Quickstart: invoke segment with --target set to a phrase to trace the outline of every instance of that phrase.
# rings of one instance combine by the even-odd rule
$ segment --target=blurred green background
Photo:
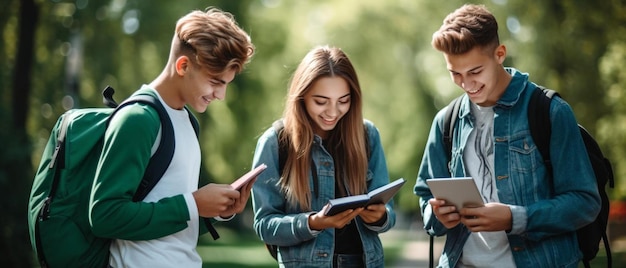
[[[435,113],[461,92],[451,81],[440,53],[430,47],[430,38],[447,14],[466,1],[397,0],[391,1],[370,0],[312,1],[264,0],[214,1],[182,0],[91,0],[64,1],[32,0],[5,0],[0,13],[0,138],[3,142],[0,152],[0,267],[31,267],[32,256],[27,231],[26,210],[31,183],[50,130],[60,114],[72,107],[102,107],[100,91],[107,85],[114,87],[119,101],[158,75],[166,61],[176,20],[191,10],[215,6],[234,14],[239,23],[251,36],[257,50],[252,62],[228,89],[226,101],[212,103],[206,113],[198,115],[202,125],[201,142],[203,157],[202,180],[227,184],[249,170],[257,137],[281,114],[289,78],[299,61],[312,46],[327,44],[342,47],[353,61],[359,75],[364,94],[364,115],[379,127],[387,158],[391,180],[402,176],[412,182],[415,178],[430,124]],[[573,107],[580,122],[596,137],[604,151],[613,161],[617,184],[610,193],[612,200],[626,200],[626,168],[622,165],[626,157],[626,40],[626,2],[622,0],[593,1],[581,0],[492,0],[473,2],[486,4],[499,20],[501,40],[509,49],[505,64],[530,73],[531,80],[559,91]],[[403,188],[396,200],[397,210],[409,219],[419,218],[417,199],[410,186]],[[251,232],[251,216],[248,212],[226,227],[234,231]]]

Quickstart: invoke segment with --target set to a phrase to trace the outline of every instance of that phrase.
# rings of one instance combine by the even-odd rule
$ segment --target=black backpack
[[[603,240],[607,256],[607,261],[608,267],[612,267],[612,260],[609,243],[606,231],[610,204],[607,193],[605,188],[608,182],[610,188],[614,188],[614,178],[611,163],[603,154],[598,144],[583,126],[578,125],[596,178],[598,190],[601,198],[601,210],[595,221],[577,230],[577,235],[579,247],[583,255],[583,264],[588,268],[590,267],[590,261],[598,254],[600,240]],[[552,165],[550,161],[549,146],[549,141],[551,134],[551,124],[549,114],[551,100],[554,95],[561,96],[553,90],[538,86],[536,90],[534,91],[529,103],[528,118],[531,135],[537,146],[541,154],[549,174],[552,174]],[[449,160],[451,157],[452,135],[455,125],[462,97],[458,97],[449,104],[445,115],[443,129],[443,140]],[[430,240],[430,266],[433,267],[433,238],[431,235]]]
[[[282,174],[286,161],[288,152],[288,145],[285,139],[281,138],[283,132],[284,126],[282,119],[277,119],[272,125],[274,129],[278,135],[279,153],[279,174]],[[278,246],[275,245],[265,244],[266,247],[272,257],[277,261],[277,254]],[[312,168],[312,174],[314,181],[317,181],[317,176],[316,169],[314,161],[311,161]],[[370,153],[369,142],[367,133],[367,129],[365,129],[366,133],[365,137],[367,146],[366,147],[368,157],[369,159]],[[318,192],[315,189],[314,192]]]

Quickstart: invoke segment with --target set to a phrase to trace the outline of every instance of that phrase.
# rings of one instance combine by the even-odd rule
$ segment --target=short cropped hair
[[[174,54],[184,53],[185,54],[192,54],[194,60],[200,67],[205,68],[211,73],[215,75],[222,74],[227,71],[233,70],[237,73],[241,72],[246,64],[250,61],[255,49],[248,34],[244,30],[239,27],[232,14],[210,7],[204,12],[197,10],[189,13],[181,18],[177,21],[175,34],[179,42],[173,43],[173,50]]]
[[[466,4],[448,15],[443,21],[442,26],[432,35],[432,46],[443,53],[455,55],[463,54],[478,46],[482,48],[496,48],[499,44],[498,29],[498,25],[496,20],[492,13],[490,13],[484,5],[478,5]]]

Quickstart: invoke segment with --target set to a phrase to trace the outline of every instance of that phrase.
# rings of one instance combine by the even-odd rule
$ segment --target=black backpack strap
[[[288,147],[287,142],[283,135],[284,124],[282,119],[277,119],[279,120],[274,121],[272,125],[272,126],[277,134],[279,153],[279,170],[281,176],[285,165],[288,152]]]
[[[550,105],[552,99],[554,95],[560,96],[553,90],[547,89],[541,86],[537,86],[530,99],[528,113],[528,118],[531,135],[542,156],[551,180],[553,179],[553,169],[550,157],[549,147],[551,134]],[[608,218],[609,200],[604,189],[607,182],[613,188],[613,176],[611,164],[603,155],[599,146],[582,125],[578,125],[588,155],[596,176],[597,184],[602,204],[602,208],[596,222],[604,217]],[[596,232],[601,232],[601,240],[603,240],[607,256],[607,266],[612,267],[612,259],[609,241],[605,229],[606,225],[606,221],[599,224],[604,227],[599,231],[597,223],[588,225],[577,231],[578,241],[579,246],[583,254],[582,264],[586,267],[591,267],[590,261],[594,256],[598,249],[597,245],[591,245],[586,239],[590,236],[596,235]],[[594,252],[592,256],[588,256],[589,252]],[[552,182],[550,187],[554,187]]]
[[[140,94],[132,96],[118,105],[113,96],[115,92],[112,87],[108,86],[102,91],[103,99],[103,103],[108,106],[116,109],[109,118],[109,122],[113,116],[125,106],[136,103],[141,103],[151,106],[158,114],[161,125],[161,139],[157,150],[150,159],[143,177],[133,197],[133,202],[142,201],[158,182],[169,166],[172,159],[175,147],[175,143],[170,141],[175,140],[173,127],[169,116],[160,101],[153,96],[145,94]],[[194,129],[197,133],[196,127],[194,124]]]
[[[602,238],[604,245],[606,253],[607,261],[607,266],[608,268],[612,268],[612,256],[610,248],[610,243],[606,231],[602,233]]]
[[[173,157],[175,146],[175,139],[173,126],[166,110],[158,99],[151,95],[145,94],[140,94],[132,96],[118,105],[113,98],[114,93],[114,89],[108,86],[102,92],[104,104],[112,108],[116,109],[109,118],[109,120],[122,108],[130,104],[139,103],[145,104],[150,106],[158,113],[161,125],[161,139],[157,150],[151,157],[147,166],[143,177],[133,197],[133,201],[136,202],[143,200],[159,181],[169,166]],[[196,118],[186,106],[187,113],[197,138],[199,134],[199,124]],[[211,234],[214,240],[218,239],[219,235],[208,218],[203,218],[204,223]]]
[[[116,109],[112,114],[109,119],[113,117],[120,109],[128,105],[136,103],[140,103],[148,105],[156,111],[159,117],[161,125],[161,139],[157,150],[151,158],[149,162],[143,177],[133,197],[133,201],[137,202],[144,199],[147,195],[154,187],[158,182],[169,166],[172,159],[175,147],[175,143],[170,141],[175,140],[173,127],[170,118],[162,104],[158,99],[153,96],[146,94],[139,94],[131,97],[118,105],[113,98],[114,93],[114,89],[108,86],[102,91],[103,99],[103,103],[108,106]],[[193,114],[185,107],[189,115],[190,121],[197,137],[199,134],[199,123]]]
[[[461,95],[449,103],[444,117],[443,130],[443,141],[446,151],[448,161],[451,161],[452,142],[454,131],[460,108],[461,102],[463,95]]]
[[[140,103],[148,105],[154,109],[158,113],[161,125],[161,137],[159,145],[156,151],[151,157],[147,166],[143,177],[133,197],[133,201],[136,202],[144,199],[147,195],[154,187],[168,168],[173,156],[175,147],[174,138],[174,129],[169,116],[160,101],[152,96],[146,95],[136,95],[129,98],[116,107],[116,109],[109,119],[109,120],[120,110],[124,107],[136,103]]]
[[[429,244],[429,266],[427,267],[432,268],[434,267],[434,236],[430,235],[429,236],[430,239]]]
[[[188,116],[197,138],[199,138],[199,134],[200,128],[199,123],[197,119],[191,111],[185,106],[184,109],[187,110]],[[220,238],[219,234],[212,224],[211,219],[202,217],[202,219],[207,229],[211,235],[214,240],[216,240]]]
[[[443,132],[442,141],[444,145],[447,157],[448,162],[452,161],[451,160],[452,142],[454,131],[460,108],[461,102],[463,95],[461,95],[450,102],[447,107],[444,117],[443,126]],[[429,267],[434,267],[434,236],[429,234]]]
[[[184,109],[188,111],[187,112],[189,117],[189,119],[194,130],[197,138],[199,138],[199,134],[200,128],[199,123],[197,119],[191,111],[185,106]]]
[[[551,133],[550,110],[550,104],[553,96],[558,95],[556,91],[539,86],[533,91],[533,93],[529,102],[528,113],[528,123],[531,136],[542,156],[548,174],[552,174],[553,170],[550,155],[550,141]]]
[[[281,177],[285,166],[288,153],[288,139],[283,136],[284,123],[282,118],[273,122],[272,126],[277,134],[278,147],[279,169],[279,174]],[[272,257],[277,261],[277,256],[278,246],[265,243],[266,248]],[[315,169],[313,167],[313,175],[317,176]]]

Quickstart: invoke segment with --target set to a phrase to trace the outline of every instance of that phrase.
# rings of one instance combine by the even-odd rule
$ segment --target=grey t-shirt
[[[465,163],[466,171],[475,181],[485,203],[494,202],[499,202],[495,180],[494,165],[494,159],[495,147],[493,135],[494,113],[493,107],[482,107],[472,103],[471,110],[474,120],[474,128],[468,139],[464,152],[463,158]],[[510,248],[506,234],[503,230],[496,232],[480,232],[472,233],[464,245],[462,256],[457,267],[516,267]]]

